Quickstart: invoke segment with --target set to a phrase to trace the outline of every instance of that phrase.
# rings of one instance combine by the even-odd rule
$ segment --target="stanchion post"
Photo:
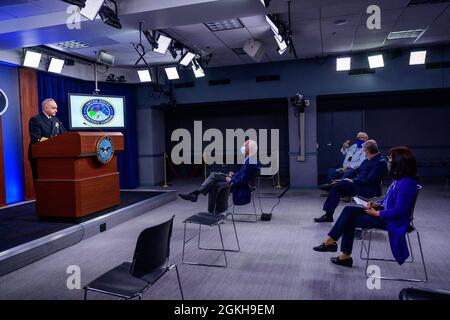
[[[280,173],[279,156],[279,151],[277,151],[277,165],[278,169],[277,174],[277,185],[274,187],[278,189],[282,188],[281,184],[280,183]]]
[[[163,155],[164,161],[164,183],[162,187],[164,188],[168,188],[169,186],[169,184],[167,182],[167,169],[166,162],[168,157],[167,156],[166,152],[164,152],[164,157]]]

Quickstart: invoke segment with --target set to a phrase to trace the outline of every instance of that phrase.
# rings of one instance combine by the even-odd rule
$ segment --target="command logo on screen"
[[[114,107],[107,101],[102,99],[92,99],[83,104],[81,111],[84,119],[90,123],[97,125],[103,125],[111,122],[115,115]]]
[[[8,106],[8,100],[6,94],[0,88],[0,116],[7,110]]]

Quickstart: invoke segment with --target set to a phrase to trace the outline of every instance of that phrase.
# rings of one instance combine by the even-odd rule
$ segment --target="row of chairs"
[[[132,261],[123,263],[105,273],[84,287],[84,299],[86,300],[89,291],[105,294],[128,300],[135,298],[142,299],[142,294],[152,286],[169,271],[175,269],[177,277],[181,298],[184,299],[178,268],[176,264],[169,264],[170,246],[174,216],[169,220],[161,224],[146,229],[139,235]],[[184,231],[182,257],[182,264],[198,265],[218,267],[228,267],[226,252],[240,252],[240,245],[235,223],[235,207],[232,203],[232,211],[230,211],[228,201],[230,194],[230,188],[229,184],[223,184],[209,195],[209,212],[202,212],[194,215],[184,220]],[[223,254],[224,264],[211,264],[189,261],[185,261],[185,246],[190,241],[196,237],[198,250],[219,251]],[[202,226],[218,227],[221,244],[221,248],[202,247],[201,241]],[[221,225],[230,215],[236,242],[236,249],[227,249],[224,244]],[[186,224],[198,224],[198,233],[186,240]],[[255,223],[258,219],[254,196],[257,187],[251,187],[252,191],[251,201],[253,205],[254,213],[250,215],[255,216]],[[240,215],[248,215],[244,212]]]

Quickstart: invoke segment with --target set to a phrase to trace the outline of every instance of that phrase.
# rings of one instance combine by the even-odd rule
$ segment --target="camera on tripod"
[[[294,97],[290,97],[289,100],[291,103],[296,109],[296,113],[304,113],[307,105],[303,95],[299,93],[297,93]]]

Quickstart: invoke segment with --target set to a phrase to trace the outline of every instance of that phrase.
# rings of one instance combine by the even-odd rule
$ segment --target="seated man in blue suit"
[[[377,197],[382,194],[381,185],[382,180],[388,170],[387,167],[387,162],[382,157],[379,151],[377,144],[374,140],[368,140],[363,145],[363,150],[366,155],[366,158],[352,176],[343,180],[339,180],[332,184],[330,192],[327,199],[324,204],[323,209],[326,213],[318,218],[313,219],[316,222],[333,222],[333,214],[340,201],[341,197],[360,195],[367,198]]]
[[[226,182],[232,186],[233,200],[234,204],[238,205],[242,205],[250,202],[251,192],[249,185],[250,180],[259,172],[259,165],[257,159],[257,143],[252,140],[247,140],[241,148],[241,152],[246,156],[243,164],[239,171],[235,173],[231,172],[227,174],[219,172],[212,172],[206,180],[194,191],[186,194],[178,194],[182,199],[196,202],[199,194],[207,195],[217,184]]]

